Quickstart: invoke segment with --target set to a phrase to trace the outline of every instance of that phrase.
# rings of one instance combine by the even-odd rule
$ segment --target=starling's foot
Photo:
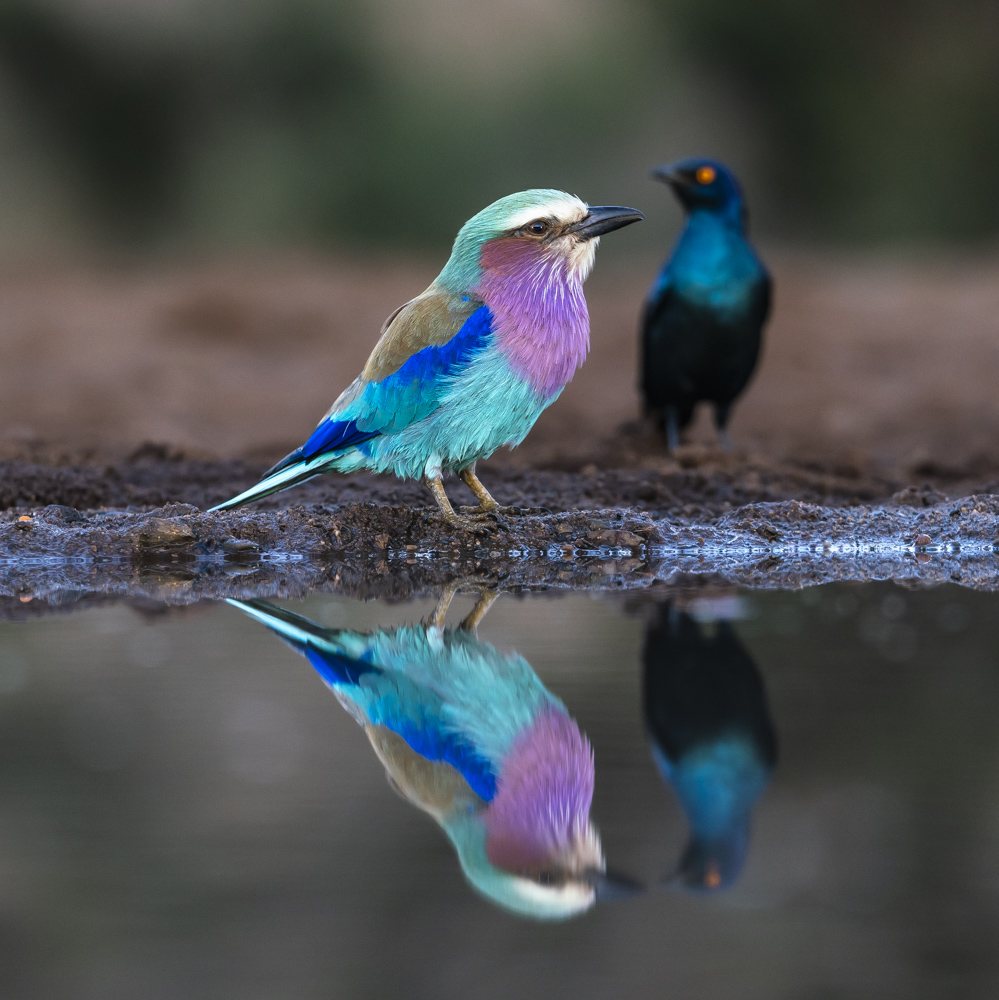
[[[665,410],[665,415],[664,420],[667,439],[667,447],[669,452],[675,452],[680,444],[680,434],[679,415],[675,406],[667,406]]]

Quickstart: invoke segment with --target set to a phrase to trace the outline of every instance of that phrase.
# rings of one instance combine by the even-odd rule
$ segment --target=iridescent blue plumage
[[[723,441],[732,403],[745,387],[757,363],[763,327],[770,309],[771,279],[747,237],[745,203],[737,179],[724,165],[712,160],[690,159],[657,169],[653,174],[671,185],[688,214],[684,230],[650,290],[642,320],[642,386],[646,410],[667,433],[671,449],[679,443],[679,432],[691,421],[696,403],[706,400],[714,405],[716,423]]]
[[[776,741],[761,677],[730,623],[720,620],[708,634],[687,614],[666,603],[647,632],[644,653],[644,709],[654,759],[679,800],[690,826],[690,837],[672,884],[709,891],[727,888],[738,878],[746,859],[753,806],[766,787],[776,760]]]

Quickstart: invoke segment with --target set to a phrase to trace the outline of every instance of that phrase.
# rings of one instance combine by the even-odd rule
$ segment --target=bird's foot
[[[442,513],[442,520],[451,527],[479,534],[491,533],[506,526],[495,512],[482,511],[478,508],[471,508],[475,512],[468,514],[461,514],[456,512]]]
[[[543,507],[503,506],[498,504],[494,507],[472,506],[462,506],[459,510],[470,515],[499,515],[519,517],[526,516],[549,515],[553,513],[550,509]]]

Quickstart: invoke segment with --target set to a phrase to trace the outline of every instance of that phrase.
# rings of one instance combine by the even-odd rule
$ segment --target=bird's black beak
[[[587,215],[579,222],[569,228],[568,232],[576,235],[584,240],[594,238],[644,219],[644,214],[635,209],[617,206],[595,206],[589,208]]]
[[[651,177],[666,183],[675,188],[689,187],[691,181],[690,177],[676,168],[671,163],[654,168],[651,172]]]
[[[647,889],[644,885],[627,876],[611,872],[592,869],[583,874],[583,879],[594,888],[596,900],[600,902],[621,900],[631,898],[644,893]]]

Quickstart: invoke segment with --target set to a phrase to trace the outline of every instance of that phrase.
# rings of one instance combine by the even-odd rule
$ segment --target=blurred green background
[[[266,246],[441,247],[469,214],[511,189],[547,185],[569,188],[591,202],[660,203],[667,196],[647,179],[648,166],[674,156],[705,152],[732,162],[750,191],[757,233],[779,238],[852,245],[984,240],[999,227],[999,11],[995,0],[456,0],[344,2],[340,0],[1,0],[0,5],[0,246],[8,253],[52,246],[116,245],[155,251]]]

